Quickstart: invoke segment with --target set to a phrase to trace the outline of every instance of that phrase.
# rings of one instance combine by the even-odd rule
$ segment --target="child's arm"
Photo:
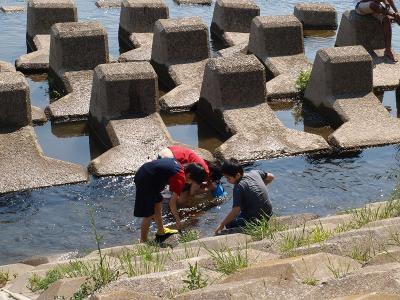
[[[172,213],[176,221],[177,228],[180,229],[181,227],[181,225],[179,213],[177,207],[177,201],[179,197],[176,193],[173,193],[173,194],[169,202],[169,206]]]
[[[222,230],[224,229],[225,225],[229,224],[231,222],[238,216],[241,211],[240,207],[239,206],[237,207],[233,207],[231,211],[225,218],[218,227],[215,232],[215,234],[217,234]]]

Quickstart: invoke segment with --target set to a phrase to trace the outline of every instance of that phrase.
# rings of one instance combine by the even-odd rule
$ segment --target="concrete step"
[[[54,283],[45,291],[36,299],[38,300],[44,300],[65,299],[69,299],[80,289],[81,285],[87,281],[87,277],[79,277],[75,278],[66,278],[59,280]]]
[[[378,292],[374,292],[370,293],[361,295],[352,295],[343,297],[333,298],[330,300],[399,300],[400,298],[400,294],[393,294]]]
[[[365,267],[358,270],[342,278],[337,279],[335,278],[327,282],[323,285],[321,285],[315,290],[303,295],[302,299],[308,299],[312,300],[323,299],[329,299],[337,297],[346,297],[352,295],[360,295],[378,292],[380,293],[389,294],[398,294],[400,290],[400,281],[398,280],[400,273],[400,263],[392,263],[384,265]],[[378,298],[369,298],[372,299],[380,299]],[[354,299],[348,297],[347,299]]]
[[[306,281],[313,279],[319,282],[323,282],[335,277],[335,273],[349,273],[362,267],[361,264],[352,259],[336,255],[320,252],[320,253],[297,257],[282,259],[270,260],[242,270],[235,273],[228,277],[223,281],[224,283],[229,282],[253,279],[258,278],[266,278],[268,277],[279,278],[283,280]]]
[[[245,234],[239,233],[235,233],[237,234],[224,235],[208,237],[193,241],[189,242],[184,245],[180,244],[177,248],[188,247],[200,247],[211,250],[219,250],[228,248],[232,249],[239,248],[244,248],[247,244],[251,242],[252,240],[251,236]]]

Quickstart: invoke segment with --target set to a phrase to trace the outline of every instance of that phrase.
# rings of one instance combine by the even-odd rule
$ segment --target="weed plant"
[[[335,279],[339,279],[342,278],[348,274],[350,270],[350,265],[349,263],[345,264],[340,263],[336,265],[332,263],[332,262],[329,257],[330,256],[327,256],[328,262],[327,267],[332,274]]]
[[[203,278],[202,274],[199,271],[197,261],[194,266],[190,264],[189,265],[189,269],[187,272],[187,276],[185,280],[182,281],[186,284],[185,290],[193,290],[200,289],[206,287],[208,283],[207,279]]]
[[[309,82],[311,74],[311,70],[309,69],[307,70],[302,70],[298,77],[296,81],[295,86],[298,91],[303,94],[305,91]]]
[[[222,273],[226,275],[232,274],[239,270],[248,266],[249,262],[247,244],[244,250],[240,250],[240,249],[232,251],[230,248],[226,247],[220,250],[210,250],[206,248],[206,250],[209,254],[213,260],[216,267],[217,271]]]
[[[183,232],[182,232],[179,237],[179,242],[182,243],[187,243],[196,240],[198,240],[200,236],[198,231],[194,230],[187,230]]]
[[[333,236],[333,232],[329,230],[325,230],[321,224],[318,225],[313,229],[309,232],[306,229],[305,223],[303,226],[302,232],[299,234],[292,232],[288,232],[281,234],[282,238],[279,245],[279,248],[282,253],[287,253],[294,249],[299,247],[306,246],[316,243],[322,243],[326,240]]]
[[[10,277],[9,272],[1,271],[0,269],[0,288],[4,287],[10,279]]]
[[[253,240],[261,240],[267,238],[273,239],[276,232],[282,231],[287,229],[287,227],[279,223],[276,218],[267,216],[268,215],[264,215],[258,219],[254,221],[246,222],[244,229],[244,233],[252,236]]]

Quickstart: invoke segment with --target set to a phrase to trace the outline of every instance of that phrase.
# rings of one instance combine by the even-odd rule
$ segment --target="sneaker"
[[[156,237],[164,237],[169,236],[175,234],[179,233],[178,232],[178,230],[167,228],[169,227],[164,227],[164,232],[162,233],[157,232],[156,235]]]

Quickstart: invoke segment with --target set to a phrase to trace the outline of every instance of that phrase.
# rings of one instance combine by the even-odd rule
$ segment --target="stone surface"
[[[399,85],[400,79],[400,54],[395,54],[396,58],[397,58],[398,62],[392,63],[388,63],[387,59],[384,56],[384,49],[379,49],[381,50],[376,50],[370,51],[373,61],[373,83],[374,91],[380,92],[383,91],[396,89]]]
[[[156,22],[153,41],[152,55],[151,62],[164,86],[170,89],[177,88],[177,90],[172,90],[162,101],[162,109],[168,111],[174,111],[189,110],[198,100],[198,87],[201,83],[205,65],[210,54],[207,27],[199,17],[191,17],[193,18],[170,19],[160,20]],[[190,86],[194,86],[197,88],[192,90]]]
[[[281,225],[289,228],[293,228],[298,227],[304,225],[307,221],[307,223],[314,222],[312,221],[318,222],[318,215],[317,215],[310,213],[302,213],[304,214],[299,214],[284,216],[279,216],[275,218],[276,222]]]
[[[221,40],[225,45],[232,46],[237,44],[226,36],[231,32],[236,33],[250,33],[250,26],[253,18],[260,15],[260,9],[254,1],[250,0],[217,0],[215,6],[211,26],[211,34]]]
[[[324,284],[320,286],[315,290],[303,295],[303,299],[327,299],[340,297],[344,297],[349,295],[366,294],[378,291],[381,293],[397,294],[400,288],[399,279],[399,270],[400,264],[396,263],[394,264],[389,264],[378,266],[365,267],[352,273],[342,277],[343,278],[329,280]]]
[[[36,35],[33,40],[34,49],[37,50],[23,55],[18,58],[15,63],[17,70],[26,73],[34,73],[47,72],[49,68],[49,62],[50,40],[50,35],[46,34],[41,35]]]
[[[162,298],[166,298],[172,295],[177,295],[185,286],[183,281],[186,277],[186,270],[176,270],[172,271],[162,272],[145,275],[119,280],[110,284],[101,290],[100,293],[109,293],[123,289],[131,291],[158,297]],[[214,278],[218,275],[214,272],[202,269],[200,271],[204,277],[209,279]]]
[[[107,140],[105,129],[109,121],[113,119],[124,118],[135,116],[145,116],[154,113],[158,111],[158,88],[157,75],[149,62],[133,62],[131,63],[119,63],[99,65],[95,69],[93,79],[93,85],[90,103],[90,110],[91,124],[98,132],[103,140]]]
[[[17,277],[24,273],[31,271],[34,267],[33,267],[29,265],[20,263],[18,263],[14,264],[4,265],[0,266],[0,272],[7,273],[8,273],[10,279],[16,278]]]
[[[281,280],[266,278],[256,279],[220,284],[211,285],[205,288],[189,292],[180,295],[175,299],[182,300],[218,299],[270,299],[289,300],[299,299],[299,295],[303,295],[310,290],[315,290],[313,286],[308,286],[290,281]]]
[[[14,72],[16,71],[15,67],[11,64],[7,62],[3,61],[0,61],[0,73],[3,72]]]
[[[322,282],[335,277],[331,270],[333,268],[344,267],[348,273],[361,268],[360,264],[350,258],[325,253],[321,253],[291,258],[284,259],[270,260],[239,271],[227,277],[223,282],[225,283],[237,281],[261,278],[266,277],[274,277],[287,280],[297,280],[301,282],[309,278],[315,278],[321,282]]]
[[[32,42],[36,35],[49,34],[51,28],[55,23],[72,22],[76,22],[78,17],[77,16],[77,10],[76,5],[74,0],[29,0],[27,8],[27,40],[33,50],[37,50],[33,47]]]
[[[152,53],[152,59],[156,64],[169,66],[175,64],[181,64],[203,60],[210,57],[209,38],[207,26],[204,23],[200,17],[192,17],[191,18],[169,19],[165,19],[159,20],[155,23]]]
[[[226,249],[226,247],[233,248],[245,248],[246,243],[251,241],[251,237],[248,235],[237,233],[238,234],[225,235],[208,237],[186,243],[183,245],[179,245],[180,248],[185,247],[202,247],[206,248],[210,250],[217,250]]]
[[[43,110],[40,108],[35,106],[31,106],[31,110],[32,120],[33,124],[39,124],[43,123],[47,121],[47,117]]]
[[[29,90],[29,86],[23,74],[15,72],[0,72],[0,128],[11,127],[22,127],[32,124],[31,107]]]
[[[106,129],[112,143],[113,147],[92,161],[89,166],[90,172],[98,176],[133,174],[144,163],[155,158],[160,150],[165,147],[172,144],[172,139],[161,118],[157,112],[153,114],[143,118],[109,121]]]
[[[211,5],[213,1],[211,0],[173,0],[179,5]]]
[[[98,8],[106,8],[104,9],[111,8],[117,8],[121,7],[121,0],[99,0],[95,3]]]
[[[321,110],[335,112],[329,116],[333,123],[343,124],[328,137],[329,142],[337,147],[345,149],[369,146],[396,143],[400,141],[400,123],[396,118],[392,118],[389,113],[373,93],[372,60],[367,51],[362,46],[350,46],[346,47],[324,49],[318,51],[311,75],[310,81],[305,93],[305,97]]]
[[[127,300],[125,299],[134,300],[156,300],[161,298],[155,296],[151,296],[151,295],[138,292],[134,292],[132,291],[128,288],[120,288],[113,290],[110,292],[102,292],[93,296],[89,297],[89,300]]]
[[[340,297],[332,299],[333,300],[398,300],[400,299],[400,295],[398,294],[393,294],[378,292],[374,292],[370,293],[361,295],[354,295],[342,297]]]
[[[83,182],[88,180],[87,172],[80,166],[70,163],[54,159],[44,156],[42,151],[38,143],[32,127],[28,126],[15,131],[9,132],[2,132],[0,135],[0,168],[4,175],[0,179],[0,194],[36,188],[73,183]]]
[[[75,71],[90,70],[94,69],[97,65],[109,62],[108,41],[107,33],[105,29],[99,22],[92,21],[87,22],[59,23],[54,25],[51,30],[50,57],[49,65],[51,73],[56,76],[61,77],[64,72]]]
[[[198,115],[208,122],[225,137],[229,139],[216,150],[215,154],[220,158],[235,158],[241,161],[249,161],[286,155],[291,155],[327,149],[328,145],[322,137],[286,128],[279,120],[266,102],[265,76],[262,64],[253,56],[234,56],[226,58],[211,59],[206,67],[201,93],[201,99],[198,105]]]
[[[244,43],[242,43],[235,46],[230,47],[220,50],[216,52],[217,56],[223,57],[227,57],[239,55],[245,55],[247,54],[247,50],[248,42]]]
[[[127,51],[121,54],[118,60],[121,62],[147,61],[151,61],[151,57],[153,38],[153,33],[137,33],[133,32],[135,33],[130,34],[129,41],[130,46],[126,46],[130,49],[133,47],[135,49]]]
[[[25,6],[13,5],[5,5],[0,7],[0,11],[2,11],[4,13],[16,13],[25,11],[26,7]]]
[[[223,37],[223,39],[229,47],[238,46],[236,45],[244,44],[248,45],[249,37],[249,33],[233,32],[224,32]]]
[[[130,34],[134,32],[141,33],[149,33],[153,32],[154,25],[157,20],[162,19],[167,19],[169,16],[169,10],[167,5],[161,0],[142,0],[138,1],[130,0],[123,0],[122,3],[119,27],[126,32]]]
[[[46,107],[45,111],[52,119],[60,121],[77,120],[86,119],[89,113],[93,76],[93,71],[89,70],[90,71],[85,71],[67,72],[63,74],[62,81],[65,88],[66,95],[54,102],[53,102]]]
[[[364,16],[358,15],[354,10],[343,12],[336,40],[335,45],[339,47],[346,46],[361,45],[368,50],[381,49],[385,48],[384,43],[384,39],[383,28],[379,20],[370,15]]]
[[[335,7],[330,4],[326,3],[297,3],[294,8],[294,15],[300,20],[302,24],[304,29],[330,30],[334,30],[337,29],[337,15]]]
[[[87,281],[87,277],[79,277],[75,278],[67,278],[61,279],[50,285],[48,289],[43,292],[37,299],[38,300],[62,299],[71,299],[75,292],[76,292],[80,289],[81,285]]]
[[[249,52],[255,54],[265,66],[267,74],[267,83],[268,99],[287,98],[291,98],[296,97],[299,93],[295,85],[295,83],[300,73],[311,68],[311,64],[304,55],[303,34],[302,26],[299,20],[293,16],[265,16],[257,17],[252,22],[248,48]]]

